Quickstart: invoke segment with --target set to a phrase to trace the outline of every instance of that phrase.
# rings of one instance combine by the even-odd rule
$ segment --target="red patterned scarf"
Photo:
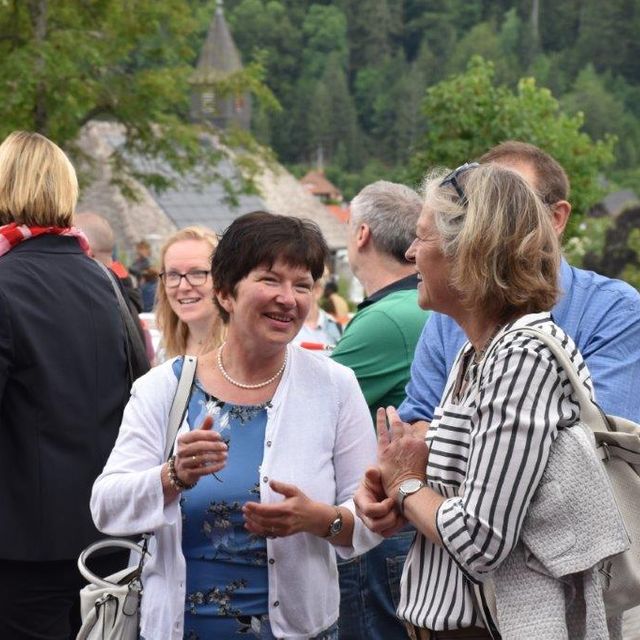
[[[90,247],[87,238],[80,230],[75,227],[56,227],[52,226],[46,227],[37,226],[19,225],[16,223],[10,223],[0,227],[0,256],[4,255],[17,245],[24,241],[37,236],[45,234],[76,237],[82,249],[87,255],[91,255]]]

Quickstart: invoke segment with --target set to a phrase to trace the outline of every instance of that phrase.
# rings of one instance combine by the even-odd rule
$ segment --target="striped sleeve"
[[[562,382],[556,371],[550,352],[543,346],[525,339],[512,341],[508,348],[499,350],[483,372],[476,408],[473,414],[467,471],[458,495],[443,502],[437,514],[437,525],[443,544],[463,573],[473,581],[481,581],[484,574],[494,571],[512,550],[518,538],[524,516],[544,470],[561,415],[564,395]]]

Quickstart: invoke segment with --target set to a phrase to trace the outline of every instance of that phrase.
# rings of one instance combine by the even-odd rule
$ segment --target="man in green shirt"
[[[351,203],[351,217],[348,230],[348,256],[351,269],[363,286],[366,296],[332,353],[332,358],[354,370],[375,422],[376,408],[390,405],[397,406],[404,398],[415,347],[429,313],[419,309],[417,302],[417,276],[415,265],[405,260],[404,254],[415,237],[415,228],[422,206],[422,200],[416,192],[405,186],[385,181],[379,181],[364,188]],[[361,557],[340,564],[341,604],[340,608],[339,633],[341,640],[406,638],[405,628],[395,617],[402,567],[413,536],[413,531],[403,531],[383,542],[380,546]]]

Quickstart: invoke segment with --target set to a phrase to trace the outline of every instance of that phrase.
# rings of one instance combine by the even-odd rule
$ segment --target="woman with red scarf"
[[[89,257],[87,240],[71,224],[78,193],[75,170],[61,149],[39,133],[13,132],[0,146],[0,576],[0,638],[63,640],[74,637],[79,625],[78,592],[81,580],[75,563],[81,549],[101,537],[93,525],[88,507],[92,483],[101,470],[115,441],[128,391],[125,334],[112,286],[99,265]],[[120,556],[104,555],[94,569],[104,575],[120,568]]]

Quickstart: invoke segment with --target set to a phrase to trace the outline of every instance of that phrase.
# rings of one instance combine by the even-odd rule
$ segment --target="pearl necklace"
[[[283,372],[287,363],[287,352],[285,351],[284,361],[279,369],[273,376],[266,380],[266,381],[254,384],[247,384],[239,382],[233,379],[224,368],[222,360],[222,353],[226,342],[223,342],[219,349],[217,356],[217,365],[221,373],[226,380],[235,386],[245,389],[256,389],[264,387],[276,380]]]

